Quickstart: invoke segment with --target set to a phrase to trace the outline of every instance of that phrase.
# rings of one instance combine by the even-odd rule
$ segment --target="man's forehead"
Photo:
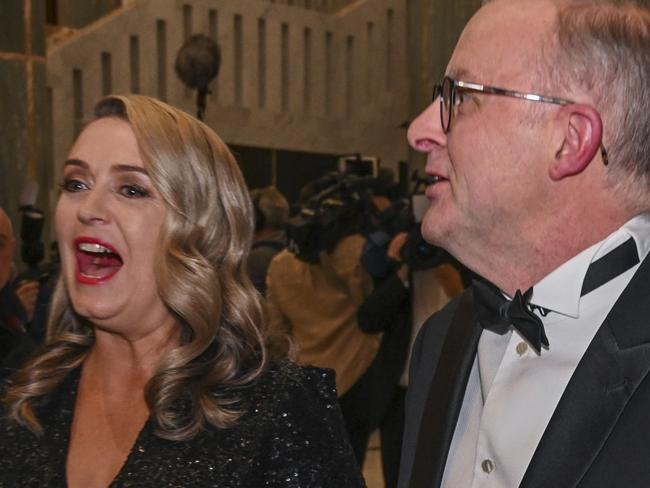
[[[450,61],[447,72],[451,77],[490,84],[498,84],[514,77],[525,76],[531,67],[531,61],[536,60],[543,45],[553,38],[551,34],[557,11],[556,3],[552,0],[495,0],[482,7],[472,18],[463,31]]]
[[[548,29],[553,22],[559,7],[567,5],[567,0],[493,0],[488,2],[476,12],[467,25],[469,26],[475,23],[483,23],[494,24],[497,20],[497,25],[502,26],[509,24],[510,28],[515,28],[519,27],[522,32],[529,32],[533,29],[541,28]]]

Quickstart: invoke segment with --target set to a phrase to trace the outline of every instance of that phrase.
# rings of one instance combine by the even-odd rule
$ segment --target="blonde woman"
[[[61,194],[56,211],[55,223],[63,268],[54,299],[45,350],[9,379],[4,396],[5,415],[0,424],[0,486],[93,488],[116,487],[356,487],[364,485],[344,434],[330,372],[298,367],[286,361],[270,361],[264,351],[264,328],[259,298],[247,277],[244,264],[252,235],[252,209],[240,171],[224,143],[204,124],[164,103],[142,96],[110,96],[96,106],[96,119],[81,132],[62,168]]]

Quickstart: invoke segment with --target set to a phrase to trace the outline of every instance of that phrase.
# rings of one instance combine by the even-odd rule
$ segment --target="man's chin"
[[[429,210],[422,221],[421,228],[422,238],[428,243],[446,249],[450,242],[450,234],[448,230],[448,226],[440,218],[436,219],[434,215],[429,216]]]

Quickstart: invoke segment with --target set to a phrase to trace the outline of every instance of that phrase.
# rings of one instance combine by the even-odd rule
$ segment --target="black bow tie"
[[[477,307],[479,323],[486,329],[501,335],[505,334],[512,325],[539,354],[542,346],[549,347],[549,342],[542,321],[531,309],[529,302],[533,291],[531,287],[523,294],[518,289],[512,300],[507,300],[495,286],[486,282],[475,280],[473,284],[475,300]]]
[[[472,283],[478,315],[478,322],[486,329],[502,335],[508,331],[512,325],[520,334],[539,354],[542,346],[549,347],[549,342],[545,332],[542,320],[533,311],[529,301],[532,295],[532,287],[522,294],[518,289],[511,301],[504,297],[498,288],[490,283],[476,280]],[[622,244],[597,260],[591,263],[584,278],[581,297],[601,286],[639,263],[639,257],[634,239],[630,238]],[[545,316],[548,311],[537,306]]]

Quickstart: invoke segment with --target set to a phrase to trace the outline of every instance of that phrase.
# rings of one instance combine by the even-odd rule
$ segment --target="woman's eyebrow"
[[[148,177],[148,171],[144,168],[140,166],[125,164],[112,165],[111,170],[113,172],[135,172],[140,173]]]
[[[118,164],[111,166],[111,172],[136,172],[148,176],[148,173],[146,169],[140,166],[128,164]],[[79,159],[73,158],[65,161],[63,166],[75,166],[84,169],[89,169],[90,167],[88,163]]]
[[[74,158],[70,159],[69,159],[64,162],[63,167],[70,166],[75,166],[80,167],[86,169],[89,167],[88,163],[82,160]]]

